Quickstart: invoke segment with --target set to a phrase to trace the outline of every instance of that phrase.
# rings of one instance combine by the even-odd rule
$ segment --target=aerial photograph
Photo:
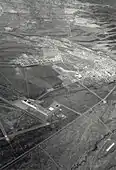
[[[116,0],[0,0],[0,170],[116,170]]]

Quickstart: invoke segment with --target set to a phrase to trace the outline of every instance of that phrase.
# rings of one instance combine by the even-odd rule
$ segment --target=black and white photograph
[[[116,0],[0,0],[0,170],[116,170]]]

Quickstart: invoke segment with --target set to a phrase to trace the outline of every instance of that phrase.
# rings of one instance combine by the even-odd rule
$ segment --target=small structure
[[[44,123],[47,122],[47,121],[49,117],[49,111],[41,106],[41,105],[34,100],[30,99],[25,99],[20,101],[22,102],[22,103],[27,106],[27,109],[26,110],[30,112],[30,113],[34,115],[38,118]]]
[[[30,112],[31,114],[36,115],[34,116],[40,119],[42,123],[45,123],[51,121],[52,117],[56,114],[59,109],[60,111],[60,104],[55,101],[47,108],[42,107],[40,104],[40,103],[42,103],[37,100],[27,99],[23,99],[25,100],[21,100],[22,104],[24,104],[27,108],[26,110]]]
[[[15,105],[20,108],[24,110],[28,111],[29,114],[34,117],[38,119],[39,119],[42,124],[50,123],[50,124],[54,122],[54,121],[58,121],[60,119],[65,119],[66,117],[63,113],[61,106],[57,101],[53,101],[52,104],[46,107],[44,107],[40,104],[44,102],[40,100],[26,99],[28,98],[21,98],[21,99],[14,102],[14,106]]]
[[[58,109],[59,111],[60,105],[58,102],[54,101],[48,108],[49,111],[56,112]]]

